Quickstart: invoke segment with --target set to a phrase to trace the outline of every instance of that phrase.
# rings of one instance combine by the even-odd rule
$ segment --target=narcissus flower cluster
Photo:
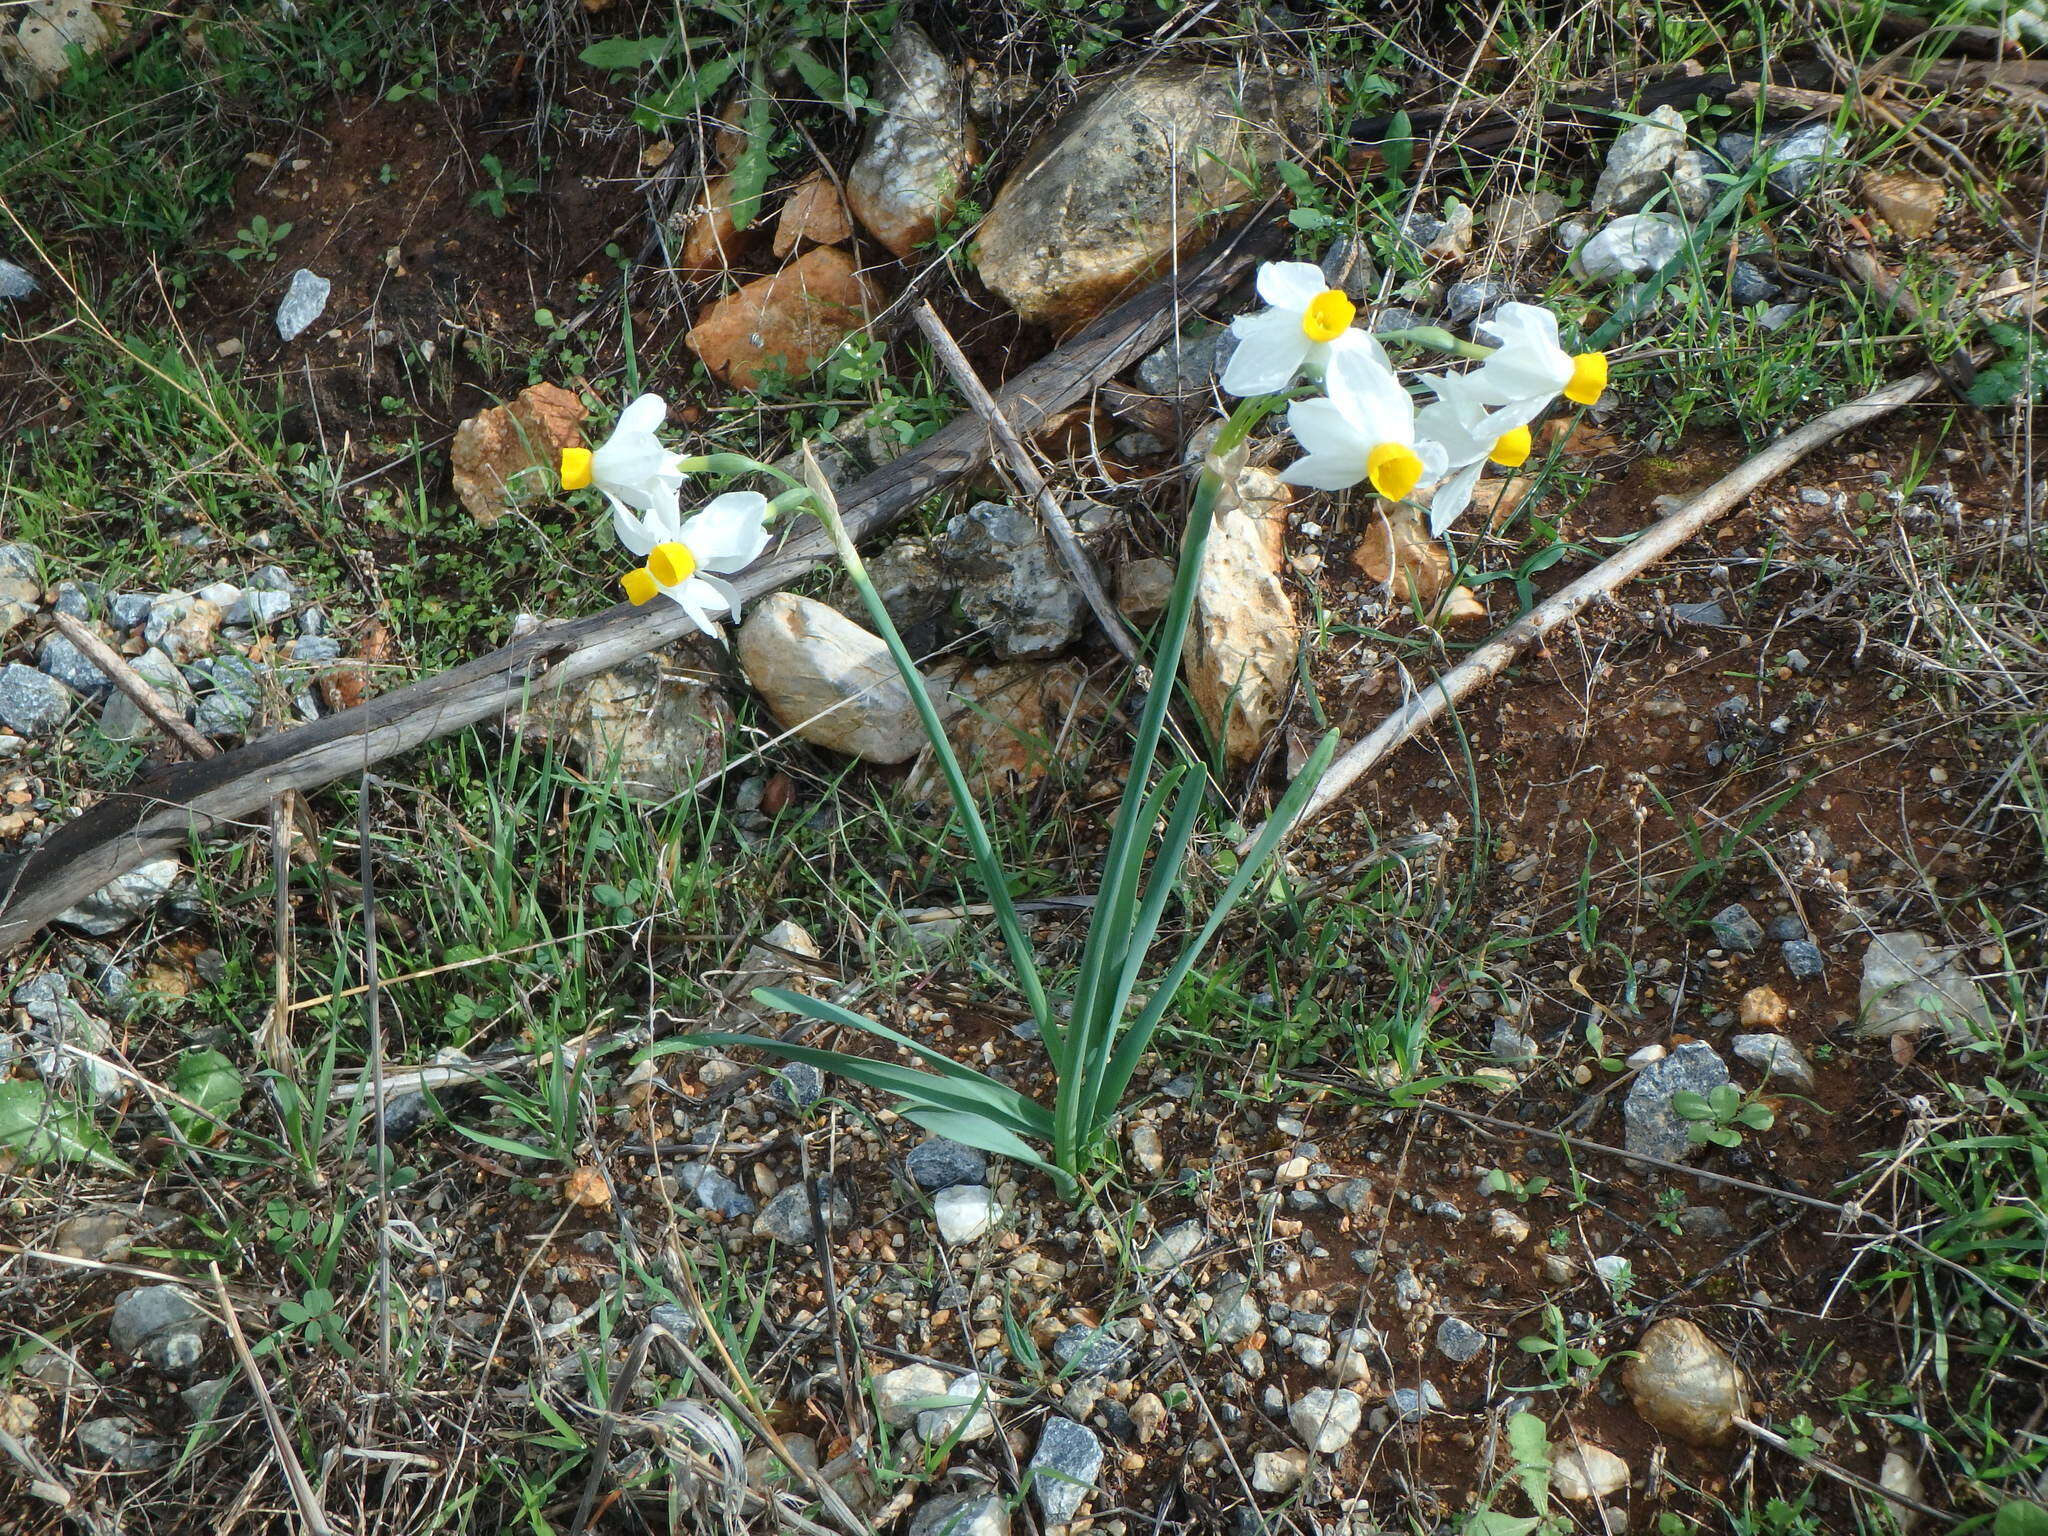
[[[1532,452],[1531,425],[1561,397],[1582,406],[1596,403],[1606,387],[1608,366],[1603,352],[1565,353],[1556,318],[1550,311],[1527,303],[1505,303],[1478,329],[1496,344],[1471,371],[1423,376],[1433,399],[1419,409],[1375,336],[1352,327],[1357,308],[1343,292],[1326,286],[1319,268],[1305,262],[1266,263],[1257,276],[1257,291],[1270,307],[1232,322],[1237,345],[1221,379],[1223,389],[1239,396],[1279,393],[1303,377],[1322,380],[1324,394],[1290,403],[1288,426],[1306,454],[1281,475],[1287,483],[1332,491],[1367,483],[1388,500],[1399,501],[1428,490],[1433,531],[1439,534],[1464,510],[1485,464],[1518,467]]]
[[[623,546],[646,563],[621,578],[626,596],[637,606],[661,595],[678,604],[704,634],[720,637],[719,619],[738,620],[741,598],[726,579],[759,558],[770,540],[765,525],[771,504],[757,492],[731,492],[716,497],[687,519],[680,512],[680,492],[686,474],[682,457],[665,449],[656,435],[666,416],[666,404],[659,396],[644,393],[624,408],[610,437],[597,449],[570,448],[562,451],[560,469],[564,489],[598,488],[611,505],[614,532]]]

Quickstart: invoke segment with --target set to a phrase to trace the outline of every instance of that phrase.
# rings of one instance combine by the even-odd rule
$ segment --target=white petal
[[[634,555],[644,557],[661,541],[655,532],[623,503],[606,493],[612,510],[614,532],[622,546]]]
[[[720,576],[705,572],[699,574],[696,578],[717,593],[725,605],[729,623],[737,624],[741,618],[743,599],[737,588]]]
[[[1339,491],[1358,485],[1367,478],[1366,454],[1358,449],[1342,452],[1312,453],[1287,467],[1279,477],[1285,484],[1331,491]]]
[[[614,435],[651,435],[664,424],[667,408],[665,401],[661,396],[651,393],[643,393],[627,405],[621,413],[615,426]]]
[[[1441,444],[1425,441],[1413,445],[1423,467],[1421,481],[1426,483],[1444,475],[1449,468],[1448,459]]]
[[[1288,409],[1289,430],[1308,455],[1354,454],[1362,458],[1370,447],[1355,422],[1332,400],[1320,397],[1292,402]]]
[[[1482,440],[1474,430],[1471,416],[1451,402],[1442,398],[1419,409],[1416,415],[1415,429],[1418,442],[1440,444],[1451,467],[1457,467],[1486,457],[1499,433]]]
[[[1539,347],[1546,344],[1557,348],[1559,332],[1556,316],[1546,308],[1515,301],[1500,305],[1477,329],[1495,338],[1504,346],[1513,345]]]
[[[1295,311],[1298,316],[1316,296],[1331,288],[1320,267],[1307,262],[1270,262],[1261,265],[1257,272],[1256,286],[1259,296],[1268,304],[1277,308]]]
[[[1432,536],[1440,537],[1469,504],[1484,464],[1483,459],[1471,464],[1440,484],[1433,495],[1430,505],[1430,523]]]
[[[722,638],[719,627],[714,621],[714,613],[723,611],[723,599],[712,589],[694,577],[674,586],[662,589],[663,594],[676,603],[702,632],[713,638]]]
[[[739,571],[758,557],[770,541],[764,522],[769,507],[766,498],[755,492],[728,492],[717,497],[681,525],[680,539],[690,550],[698,565],[708,571]]]
[[[1411,442],[1414,434],[1414,408],[1412,399],[1392,371],[1367,350],[1348,350],[1333,355],[1328,372],[1329,395],[1373,442]]]
[[[1310,344],[1297,315],[1276,309],[1234,321],[1232,331],[1239,339],[1219,383],[1225,392],[1242,398],[1277,392],[1292,382],[1301,366]]]

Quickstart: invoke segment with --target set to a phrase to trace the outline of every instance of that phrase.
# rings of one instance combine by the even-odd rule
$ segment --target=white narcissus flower
[[[1302,262],[1262,263],[1256,278],[1257,291],[1271,308],[1235,319],[1230,327],[1238,342],[1220,380],[1221,388],[1233,396],[1248,397],[1279,392],[1305,370],[1314,376],[1323,373],[1332,354],[1362,346],[1369,338],[1351,329],[1357,306],[1340,290],[1330,287],[1318,265]]]
[[[1492,410],[1477,396],[1476,372],[1463,375],[1433,375],[1424,379],[1438,397],[1416,413],[1417,437],[1440,446],[1450,475],[1437,485],[1430,502],[1431,533],[1439,538],[1466,507],[1487,461],[1513,469],[1528,460],[1533,440],[1528,426],[1516,420],[1513,408]]]
[[[1568,355],[1559,344],[1559,328],[1555,314],[1539,306],[1510,301],[1495,311],[1478,329],[1498,339],[1500,345],[1469,377],[1476,398],[1487,405],[1517,411],[1516,425],[1533,420],[1560,394],[1577,404],[1590,405],[1598,401],[1608,384],[1608,360],[1602,351]]]
[[[645,515],[667,514],[672,521],[678,514],[679,495],[684,476],[680,466],[680,456],[665,449],[655,434],[665,419],[667,407],[662,397],[648,392],[633,400],[621,413],[611,435],[598,449],[568,448],[561,452],[560,475],[564,489],[574,490],[593,485],[605,494],[616,512],[626,509]]]
[[[661,594],[676,602],[704,634],[719,638],[718,617],[739,618],[742,598],[723,576],[736,573],[757,559],[770,541],[764,524],[770,509],[766,498],[756,492],[730,492],[716,497],[694,516],[680,520],[672,506],[638,518],[622,506],[614,506],[614,528],[623,544],[647,563],[621,579],[627,597],[638,606]]]
[[[1290,429],[1307,454],[1281,474],[1285,484],[1337,491],[1368,481],[1379,494],[1398,503],[1426,480],[1436,480],[1449,465],[1441,444],[1417,437],[1414,403],[1394,373],[1379,343],[1368,335],[1359,347],[1339,350],[1330,356],[1326,384],[1328,396],[1291,403],[1288,415]]]

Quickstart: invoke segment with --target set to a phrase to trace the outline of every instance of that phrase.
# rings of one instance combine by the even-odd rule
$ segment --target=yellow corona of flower
[[[638,517],[625,508],[614,506],[614,530],[628,550],[646,560],[641,568],[627,573],[620,582],[629,600],[640,606],[662,595],[679,604],[702,632],[718,638],[720,617],[737,621],[742,606],[738,592],[723,577],[739,572],[761,555],[770,539],[765,526],[770,504],[756,492],[733,492],[720,495],[687,520],[665,511]]]
[[[1596,404],[1608,384],[1608,362],[1604,353],[1567,354],[1559,343],[1559,327],[1554,313],[1542,307],[1512,301],[1498,308],[1478,329],[1499,341],[1499,347],[1471,376],[1478,399],[1492,407],[1526,411],[1521,421],[1533,420],[1560,394],[1580,405]]]

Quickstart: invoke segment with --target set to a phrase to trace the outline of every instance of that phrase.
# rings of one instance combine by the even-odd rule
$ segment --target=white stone
[[[275,322],[281,339],[290,342],[317,321],[326,308],[332,289],[331,281],[302,267],[292,274],[287,290],[276,311]]]
[[[114,933],[148,912],[169,893],[183,869],[179,859],[169,857],[148,861],[114,880],[53,919],[97,937]]]
[[[1363,1420],[1363,1404],[1358,1395],[1348,1390],[1317,1387],[1306,1391],[1289,1409],[1290,1424],[1310,1450],[1327,1455],[1343,1450],[1358,1432]]]
[[[990,1409],[988,1390],[977,1373],[970,1371],[952,1379],[943,1394],[951,1406],[920,1411],[916,1422],[919,1437],[928,1444],[936,1445],[949,1442],[964,1444],[980,1440],[994,1433],[998,1425]]]
[[[1961,1044],[1996,1033],[1993,1018],[1982,991],[1966,970],[1959,950],[1935,946],[1925,935],[1911,930],[1876,934],[1864,955],[1859,995],[1861,1021],[1853,1033],[1864,1038],[1917,1034],[1931,1024],[1941,1028],[1953,1043]]]
[[[846,198],[857,218],[895,255],[906,258],[952,214],[973,161],[973,141],[967,120],[960,76],[920,27],[901,22],[876,72],[878,107],[862,148],[846,179]]]
[[[1560,1497],[1575,1501],[1612,1498],[1629,1484],[1630,1468],[1620,1457],[1599,1446],[1587,1444],[1564,1451],[1553,1458],[1551,1472],[1553,1489]]]
[[[994,1225],[1001,1210],[993,1194],[986,1186],[957,1185],[939,1192],[933,1199],[934,1214],[942,1240],[952,1246],[981,1239]]]
[[[932,1400],[946,1397],[949,1383],[945,1374],[933,1367],[922,1364],[911,1364],[879,1374],[872,1381],[873,1395],[877,1411],[884,1423],[894,1427],[905,1427],[914,1423],[920,1414],[927,1411]]]
[[[1590,201],[1593,214],[1637,212],[1663,185],[1685,143],[1685,119],[1674,107],[1660,106],[1647,115],[1647,119],[1624,130],[1614,141]]]
[[[1815,1072],[1806,1057],[1789,1038],[1775,1033],[1736,1034],[1731,1040],[1731,1051],[1735,1057],[1762,1072],[1770,1084],[1788,1084],[1806,1091],[1815,1087]]]
[[[1196,588],[1184,668],[1194,701],[1213,730],[1221,734],[1229,760],[1242,763],[1257,755],[1293,688],[1300,635],[1291,598],[1284,583],[1286,514],[1291,492],[1270,471],[1245,467],[1225,475]]]
[[[1274,1452],[1256,1452],[1252,1458],[1251,1485],[1256,1492],[1274,1495],[1289,1493],[1299,1486],[1308,1471],[1308,1454],[1296,1447]]]
[[[797,595],[778,592],[753,607],[738,630],[734,649],[740,668],[779,724],[807,743],[881,764],[905,763],[925,747],[928,741],[911,698],[883,640],[826,605]]]
[[[1683,250],[1686,236],[1684,224],[1674,216],[1658,213],[1628,214],[1612,222],[1573,252],[1572,265],[1584,278],[1598,282],[1645,276],[1663,267]]]

